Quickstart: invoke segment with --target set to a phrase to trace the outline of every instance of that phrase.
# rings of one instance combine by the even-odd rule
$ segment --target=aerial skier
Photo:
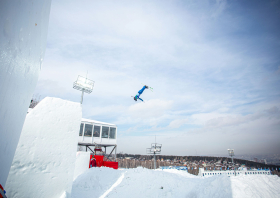
[[[138,95],[137,93],[135,97],[134,95],[134,100],[137,101],[137,99],[142,100],[140,101],[144,102],[143,99],[140,98],[140,96],[146,88],[147,89],[153,90],[151,89],[153,88],[146,86],[148,85],[144,85],[142,89],[138,91]]]

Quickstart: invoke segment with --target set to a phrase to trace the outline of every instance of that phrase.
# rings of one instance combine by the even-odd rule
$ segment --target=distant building
[[[218,175],[222,175],[233,176],[235,175],[234,170],[206,170],[203,168],[199,168],[199,171],[198,176],[205,177],[209,177]],[[245,169],[241,170],[236,170],[236,175],[271,175],[271,171],[269,169],[261,170],[250,170]]]

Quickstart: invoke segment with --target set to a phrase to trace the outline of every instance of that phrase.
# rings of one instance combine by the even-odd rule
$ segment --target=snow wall
[[[50,10],[51,0],[38,1],[24,0],[26,1],[10,0],[2,0],[0,3],[0,82],[1,86],[0,93],[0,164],[0,183],[4,188],[20,135],[26,114],[30,101],[38,80],[38,77],[45,51],[47,36]]]
[[[57,198],[62,196],[65,191],[67,195],[71,194],[72,185],[74,173],[79,131],[82,115],[82,108],[80,103],[71,102],[56,98],[45,98],[27,115],[11,167],[6,184],[7,197],[20,198]]]
[[[90,153],[91,152],[83,152],[79,151],[81,152],[77,152],[76,157],[75,168],[73,181],[80,175],[85,172],[85,171],[89,169]]]

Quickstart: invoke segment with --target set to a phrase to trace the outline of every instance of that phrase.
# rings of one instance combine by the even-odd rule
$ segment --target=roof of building
[[[104,125],[117,126],[114,124],[108,123],[99,121],[93,120],[82,118],[82,120],[80,121],[85,122],[92,123]]]

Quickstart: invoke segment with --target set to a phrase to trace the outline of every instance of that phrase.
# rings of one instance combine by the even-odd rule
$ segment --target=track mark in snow
[[[111,187],[110,189],[109,189],[101,196],[98,198],[104,198],[116,187],[121,183],[124,177],[124,175],[126,172],[122,174],[118,179]]]

